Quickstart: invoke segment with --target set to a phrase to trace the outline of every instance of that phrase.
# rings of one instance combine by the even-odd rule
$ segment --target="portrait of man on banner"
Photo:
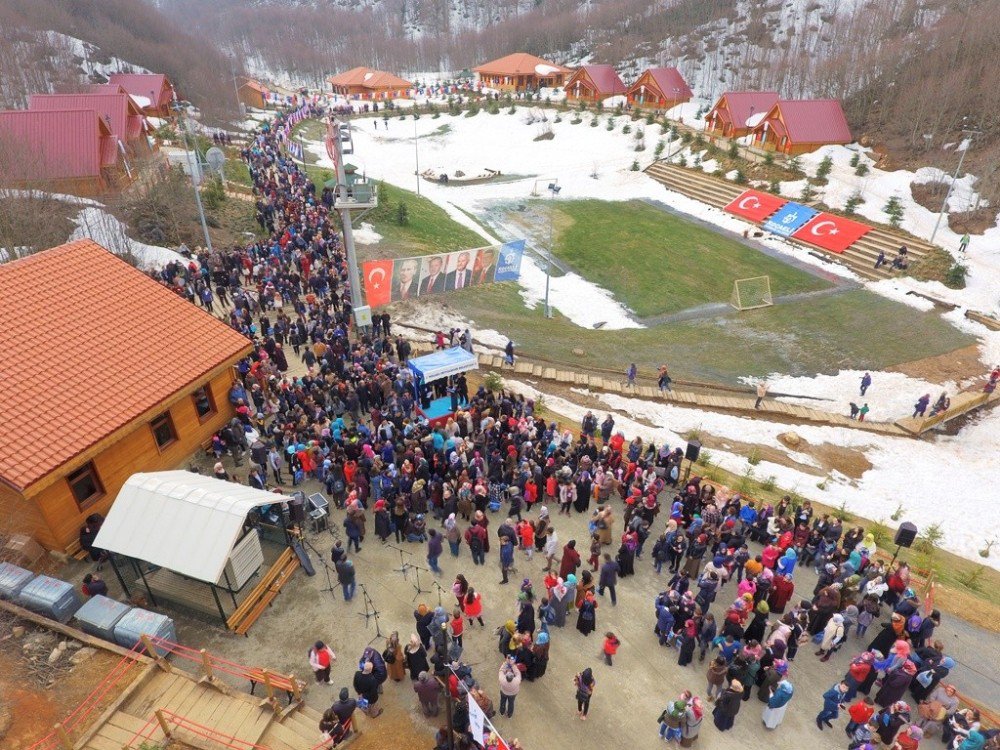
[[[446,291],[459,290],[472,285],[473,269],[478,250],[464,250],[451,253],[448,259],[448,273],[446,274],[445,287]]]
[[[392,289],[391,298],[393,302],[419,297],[418,277],[419,260],[414,258],[395,260],[392,282]]]
[[[445,291],[445,256],[436,255],[425,258],[423,262],[419,294],[424,294],[441,293]]]
[[[479,253],[473,268],[473,285],[478,285],[492,282],[496,270],[497,254],[497,250],[495,246],[491,246],[480,249]]]

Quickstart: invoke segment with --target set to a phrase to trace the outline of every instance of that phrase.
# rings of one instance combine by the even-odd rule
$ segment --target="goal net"
[[[770,285],[769,275],[751,278],[735,280],[730,302],[733,307],[739,310],[750,310],[774,305]]]

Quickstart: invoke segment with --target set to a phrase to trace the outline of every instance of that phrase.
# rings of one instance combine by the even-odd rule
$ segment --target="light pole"
[[[206,221],[200,193],[199,181],[196,177],[195,166],[188,144],[188,126],[186,114],[182,114],[182,109],[175,92],[172,108],[178,113],[179,124],[184,141],[185,153],[191,175],[199,217],[208,253],[214,253]],[[198,174],[201,175],[201,166],[199,161],[198,166]]]
[[[561,189],[556,179],[548,184],[547,188],[551,197],[548,214],[549,214],[549,243],[546,266],[546,277],[545,294],[544,311],[546,319],[552,317],[550,305],[550,283],[552,263],[552,258],[554,251],[554,230],[553,223],[554,207],[553,203]]]
[[[418,145],[419,139],[417,131],[417,114],[414,110],[413,118],[414,130],[415,164],[416,174],[416,191],[418,196],[421,196],[419,161],[419,149]]]
[[[962,151],[959,161],[950,183],[935,225],[934,229],[930,238],[932,244],[934,240],[944,214],[947,208],[949,198],[952,193],[955,183],[960,172],[966,154],[971,147],[973,138],[977,135],[981,135],[981,131],[963,129],[961,134],[968,137],[968,143]]]

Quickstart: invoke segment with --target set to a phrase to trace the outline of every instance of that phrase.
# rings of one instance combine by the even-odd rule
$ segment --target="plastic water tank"
[[[40,575],[23,587],[17,597],[17,603],[30,610],[51,618],[61,623],[67,623],[73,615],[81,606],[81,601],[73,585],[61,580],[44,575]]]
[[[4,599],[13,601],[27,583],[28,583],[36,576],[32,572],[8,562],[0,562],[0,599]]]
[[[173,620],[167,616],[138,608],[134,608],[120,619],[114,629],[114,641],[121,646],[131,649],[140,641],[140,636],[145,635],[156,636],[172,642],[176,642],[176,632]],[[157,652],[161,655],[165,655],[168,650],[157,647]]]
[[[74,618],[84,632],[112,642],[115,642],[114,633],[115,626],[133,607],[102,595],[97,595],[92,597],[75,613]]]

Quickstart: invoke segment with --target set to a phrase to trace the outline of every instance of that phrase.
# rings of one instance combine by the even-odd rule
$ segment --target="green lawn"
[[[477,326],[494,329],[513,338],[520,350],[562,362],[624,370],[630,360],[636,362],[643,373],[651,374],[660,363],[669,363],[674,377],[732,383],[740,376],[779,372],[794,375],[834,373],[841,369],[880,369],[924,357],[943,354],[974,342],[933,313],[924,313],[863,290],[858,290],[710,319],[672,323],[651,328],[610,331],[582,329],[561,316],[545,321],[540,309],[526,310],[515,284],[502,284],[448,294],[448,305],[473,319]],[[583,357],[573,354],[574,347],[584,349]]]
[[[639,201],[611,202],[596,200],[558,202],[556,254],[588,279],[610,290],[641,318],[674,312],[707,303],[729,301],[735,279],[769,275],[774,296],[827,288],[827,282],[757,251],[723,235]]]

